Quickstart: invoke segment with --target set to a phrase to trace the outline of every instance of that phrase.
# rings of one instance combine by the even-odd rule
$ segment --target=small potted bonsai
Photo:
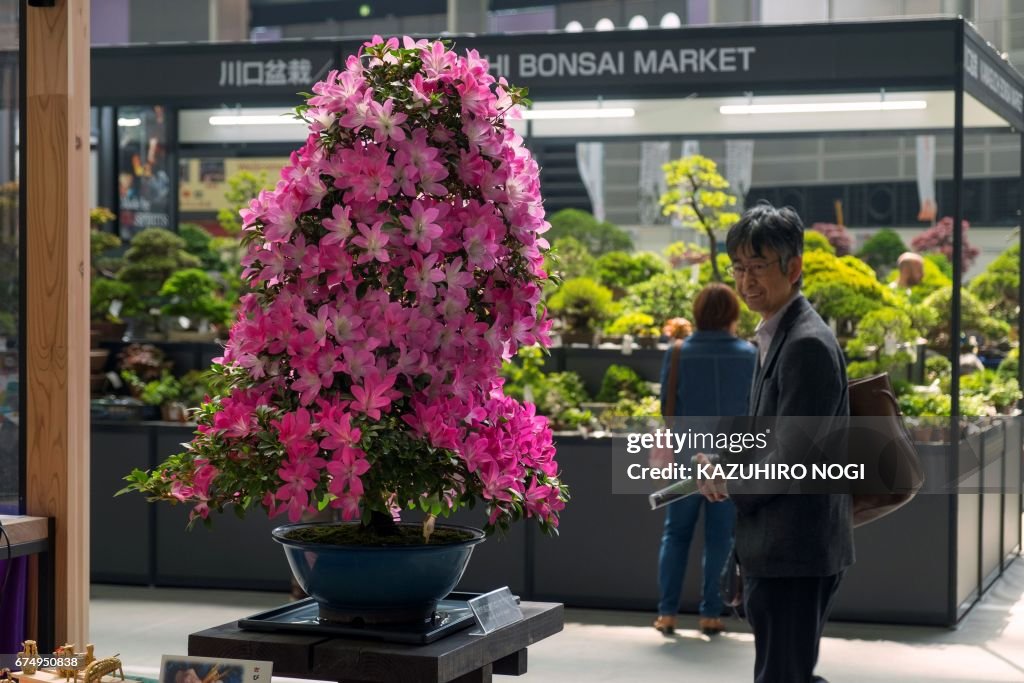
[[[625,296],[627,288],[632,285],[649,280],[653,276],[666,271],[667,267],[665,262],[659,255],[648,252],[633,254],[622,251],[611,251],[598,258],[594,267],[597,280],[603,285],[611,289],[616,300]]]
[[[173,375],[170,371],[164,369],[159,378],[144,382],[131,371],[123,370],[121,374],[123,380],[131,387],[132,391],[148,409],[144,413],[146,419],[161,419],[172,422],[182,422],[186,420],[186,408],[182,401],[182,385]]]
[[[604,321],[611,317],[616,309],[611,291],[590,278],[576,278],[565,282],[548,300],[548,309],[562,320],[561,338],[564,346],[576,343],[589,344],[593,341],[595,332]]]
[[[607,333],[612,336],[621,335],[630,335],[641,348],[655,348],[662,330],[656,326],[654,318],[646,313],[638,312],[631,312],[622,315],[617,318],[605,328]]]
[[[167,230],[160,228],[148,228],[136,234],[124,256],[124,264],[117,274],[117,279],[131,286],[138,302],[138,309],[132,312],[130,335],[133,339],[154,333],[158,326],[160,308],[165,302],[160,293],[164,283],[176,271],[200,266],[200,260],[185,250],[186,243],[182,238]]]
[[[161,308],[162,314],[171,320],[168,326],[168,338],[172,341],[213,341],[217,336],[218,330],[230,323],[234,314],[234,308],[220,296],[217,284],[211,276],[196,267],[175,272],[164,283],[158,294],[168,301]]]
[[[118,235],[99,229],[103,224],[113,219],[114,215],[102,206],[90,211],[91,227],[90,233],[91,269],[90,298],[90,325],[99,341],[122,341],[126,326],[121,316],[136,307],[136,303],[132,287],[115,279],[117,271],[123,266],[123,260],[118,253],[122,243]]]

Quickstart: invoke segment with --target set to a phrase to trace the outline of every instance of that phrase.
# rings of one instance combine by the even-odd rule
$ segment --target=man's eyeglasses
[[[781,263],[783,259],[780,258],[770,262],[746,265],[740,264],[731,264],[726,269],[727,273],[734,277],[743,277],[750,275],[760,279],[769,269],[777,264]]]

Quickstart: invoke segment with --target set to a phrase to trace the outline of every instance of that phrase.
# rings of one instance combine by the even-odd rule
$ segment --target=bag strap
[[[679,360],[680,352],[683,340],[675,339],[673,343],[671,350],[669,375],[668,384],[662,409],[662,415],[670,417],[675,415]]]

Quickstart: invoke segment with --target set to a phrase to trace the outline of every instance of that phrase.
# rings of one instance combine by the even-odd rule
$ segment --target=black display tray
[[[319,607],[311,597],[241,619],[237,622],[240,629],[276,633],[296,633],[366,638],[390,642],[414,644],[427,644],[453,633],[466,629],[474,624],[475,619],[466,601],[480,595],[476,593],[453,592],[439,602],[432,618],[419,622],[395,624],[351,624],[319,620]]]

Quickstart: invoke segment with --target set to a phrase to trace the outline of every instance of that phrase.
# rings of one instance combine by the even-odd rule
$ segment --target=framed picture
[[[273,663],[269,661],[244,660],[236,659],[163,655],[161,662],[159,683],[270,683]]]

